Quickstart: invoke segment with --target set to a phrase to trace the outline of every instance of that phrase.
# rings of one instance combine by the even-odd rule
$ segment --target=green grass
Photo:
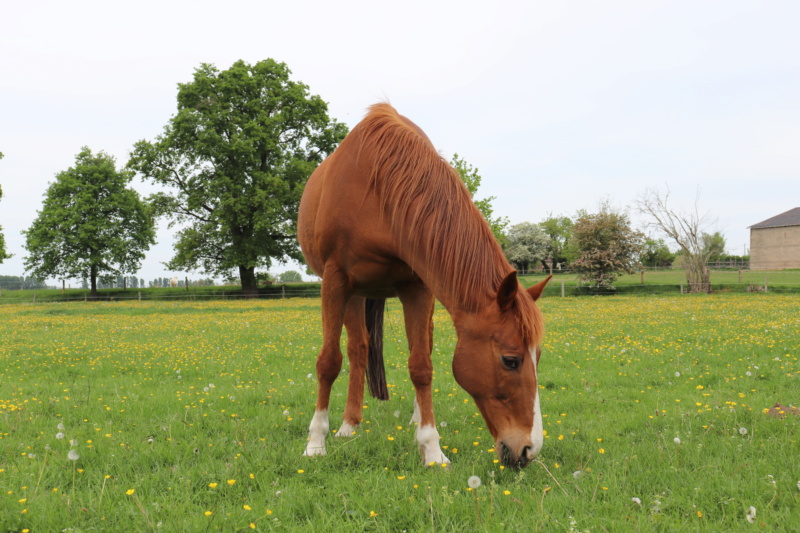
[[[794,531],[800,521],[799,417],[773,418],[763,412],[775,403],[797,404],[800,334],[796,295],[719,294],[695,296],[546,298],[541,301],[548,328],[539,375],[547,440],[539,460],[518,473],[496,464],[492,440],[470,397],[456,385],[449,370],[455,338],[447,313],[436,310],[434,401],[444,448],[454,463],[450,468],[421,466],[410,424],[413,393],[405,368],[406,348],[399,303],[390,301],[386,326],[387,373],[392,397],[387,403],[366,398],[362,429],[354,439],[328,438],[328,457],[302,458],[315,395],[314,357],[320,344],[319,300],[74,303],[0,306],[0,531],[241,531],[262,530],[345,531],[569,531],[747,531]],[[345,371],[333,390],[332,415],[334,430],[345,400]],[[473,492],[466,484],[470,475],[480,476],[483,485]],[[748,507],[756,507],[755,525],[746,521]],[[74,462],[67,457],[71,448],[81,456]]]

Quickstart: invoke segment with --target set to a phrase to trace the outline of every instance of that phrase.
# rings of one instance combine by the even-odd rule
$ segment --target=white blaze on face
[[[529,458],[535,458],[540,452],[543,446],[544,438],[542,417],[540,405],[538,379],[538,363],[535,348],[531,350],[531,354],[536,380],[536,388],[534,392],[534,417],[533,426],[531,432],[532,452]]]

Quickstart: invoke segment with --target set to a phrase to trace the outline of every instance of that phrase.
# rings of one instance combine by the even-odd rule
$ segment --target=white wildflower
[[[58,432],[55,437],[60,440],[60,439],[64,439],[65,436],[63,432]]]
[[[743,436],[745,436],[748,432],[748,431],[745,427],[741,427],[740,429],[739,427],[739,434]]]
[[[65,428],[64,424],[60,422],[57,426],[57,429],[61,430],[59,431],[64,431],[65,429]]]
[[[73,447],[77,447],[78,445],[78,441],[75,439],[71,439],[70,441],[70,445]]]
[[[756,512],[756,508],[754,506],[750,506],[749,508],[746,516],[746,520],[750,523],[755,523]]]
[[[572,475],[575,480],[576,478],[576,480],[583,475],[583,471],[581,470],[575,470]]]
[[[679,437],[675,437],[673,440],[676,445],[680,445],[681,443],[681,441]]]
[[[481,486],[481,479],[477,476],[472,475],[468,479],[468,486],[473,489],[476,489]]]
[[[76,461],[79,459],[79,455],[77,451],[73,449],[71,449],[68,453],[67,458],[72,461]]]
[[[678,371],[675,372],[675,377],[678,378],[681,376],[680,372]]]
[[[640,498],[636,497],[633,497],[632,500],[632,502],[638,505],[641,505],[641,501]]]

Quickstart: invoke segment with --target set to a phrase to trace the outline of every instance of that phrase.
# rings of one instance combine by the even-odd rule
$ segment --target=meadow
[[[450,467],[420,465],[411,418],[413,393],[406,369],[407,352],[399,303],[390,300],[386,320],[386,359],[391,398],[385,403],[366,397],[363,426],[353,439],[328,438],[328,457],[302,458],[316,391],[313,361],[321,340],[318,299],[254,301],[49,303],[0,305],[0,531],[249,531],[253,530],[356,531],[796,531],[800,520],[800,418],[789,409],[769,410],[776,403],[787,406],[800,404],[800,298],[781,294],[716,294],[712,295],[626,296],[541,299],[547,330],[539,373],[546,438],[540,458],[522,471],[505,470],[496,460],[492,440],[471,398],[456,384],[449,370],[455,335],[445,310],[435,311],[434,400],[443,447],[453,463]],[[332,430],[341,416],[346,390],[346,364],[332,396]]]

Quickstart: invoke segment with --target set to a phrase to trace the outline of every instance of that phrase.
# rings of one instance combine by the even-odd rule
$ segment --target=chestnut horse
[[[322,346],[316,362],[319,389],[304,456],[326,455],[325,438],[330,429],[328,415],[331,388],[342,367],[340,340],[343,325],[348,333],[347,353],[350,363],[348,395],[342,425],[336,436],[350,436],[361,422],[365,375],[371,343],[377,344],[382,333],[382,299],[398,296],[403,306],[409,349],[408,370],[416,393],[413,420],[417,423],[416,438],[424,463],[450,463],[442,451],[434,419],[431,388],[434,300],[438,299],[451,315],[458,337],[452,364],[455,380],[473,397],[496,443],[497,456],[509,467],[524,467],[539,453],[544,439],[538,392],[537,371],[544,322],[535,301],[541,295],[547,279],[525,291],[455,170],[438,153],[422,130],[385,103],[377,104],[309,178],[299,208],[298,237],[307,262],[322,279]],[[367,327],[367,302],[377,299],[380,329]],[[388,400],[381,360],[377,364],[378,385],[369,384],[373,394]]]

